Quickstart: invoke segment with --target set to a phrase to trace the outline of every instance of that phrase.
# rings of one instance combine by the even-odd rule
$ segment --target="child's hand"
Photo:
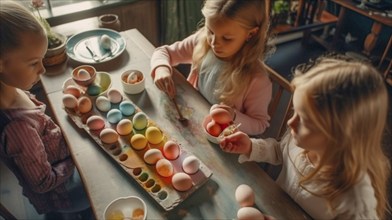
[[[160,90],[166,93],[167,93],[170,98],[174,98],[176,94],[176,90],[175,87],[170,71],[170,69],[164,66],[159,66],[161,67],[156,68],[155,72],[154,83]]]
[[[222,150],[229,153],[244,154],[249,155],[251,151],[252,145],[251,141],[247,134],[239,131],[235,133],[227,136],[223,138],[220,142],[220,146]]]

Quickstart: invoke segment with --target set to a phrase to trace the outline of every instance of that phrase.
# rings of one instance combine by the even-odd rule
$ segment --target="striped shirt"
[[[68,208],[71,204],[64,184],[74,172],[74,165],[60,128],[53,122],[49,116],[45,115],[45,111],[46,105],[39,101],[29,94],[32,101],[36,104],[36,108],[32,109],[0,109],[1,112],[10,119],[7,125],[2,126],[0,137],[0,158],[15,175],[23,189],[23,193],[34,206],[39,214],[46,213],[61,208]]]

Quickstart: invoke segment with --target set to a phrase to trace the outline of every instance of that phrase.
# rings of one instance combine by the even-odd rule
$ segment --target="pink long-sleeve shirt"
[[[7,116],[10,121],[2,128],[3,132],[0,135],[0,158],[15,175],[23,189],[23,193],[34,206],[38,213],[46,213],[61,208],[67,208],[71,205],[69,199],[65,185],[65,183],[73,173],[75,167],[59,127],[53,122],[49,116],[45,115],[45,105],[31,96],[32,101],[38,106],[33,109],[1,109],[2,113]]]
[[[241,130],[249,135],[258,135],[264,132],[269,125],[268,105],[271,99],[272,93],[272,84],[267,74],[261,68],[259,72],[255,73],[249,85],[244,89],[242,94],[236,97],[233,97],[234,108],[236,109],[236,118],[234,122],[242,124],[239,130]],[[151,75],[153,79],[155,76],[155,69],[160,66],[166,66],[172,71],[172,67],[181,64],[192,64],[192,58],[194,47],[196,46],[198,37],[197,33],[188,37],[181,41],[178,41],[170,45],[166,45],[156,48],[151,59]],[[199,71],[192,66],[191,71],[187,79],[198,91],[199,89]],[[217,103],[209,103],[213,105]]]

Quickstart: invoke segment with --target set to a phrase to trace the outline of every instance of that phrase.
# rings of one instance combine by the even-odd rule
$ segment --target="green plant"
[[[286,0],[275,0],[273,4],[272,11],[272,15],[280,14],[285,13],[287,13],[289,10],[289,2]]]

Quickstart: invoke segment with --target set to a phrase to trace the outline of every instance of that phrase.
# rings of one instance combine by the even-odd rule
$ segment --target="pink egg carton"
[[[147,125],[144,129],[138,130],[133,127],[131,133],[127,135],[115,135],[112,131],[108,132],[108,138],[104,140],[111,143],[105,143],[101,138],[103,129],[111,130],[115,131],[117,123],[110,123],[107,119],[107,112],[103,112],[98,109],[95,104],[96,97],[91,97],[93,107],[91,111],[81,114],[77,107],[71,109],[64,107],[65,111],[76,125],[86,131],[89,135],[97,144],[101,148],[129,174],[148,194],[166,210],[170,210],[178,205],[209,180],[213,172],[198,158],[198,170],[194,173],[188,173],[190,168],[183,168],[183,162],[188,158],[195,155],[186,151],[183,145],[189,143],[180,143],[172,138],[153,121],[147,115]],[[162,153],[162,158],[168,160],[172,166],[173,170],[172,176],[164,177],[157,172],[156,165],[145,162],[144,155],[150,149],[159,149]],[[147,143],[145,148],[138,150],[131,144],[130,140],[136,133],[145,136],[147,128],[153,126],[157,128],[162,132],[162,140],[157,144]],[[169,156],[166,158],[163,148],[164,144],[170,140],[178,144],[180,151],[178,157],[174,159]],[[191,186],[185,189],[176,189],[172,183],[173,176],[177,174],[176,179],[183,178],[179,181],[184,181],[184,177],[191,181]],[[94,130],[90,129],[85,122],[93,115],[98,116],[103,119],[102,124],[95,125]],[[135,108],[134,113],[128,116],[122,115],[122,119],[126,118],[132,121],[135,114],[143,111],[132,102]],[[111,109],[118,109],[121,102],[116,104],[111,103]],[[122,101],[130,101],[122,94]]]

